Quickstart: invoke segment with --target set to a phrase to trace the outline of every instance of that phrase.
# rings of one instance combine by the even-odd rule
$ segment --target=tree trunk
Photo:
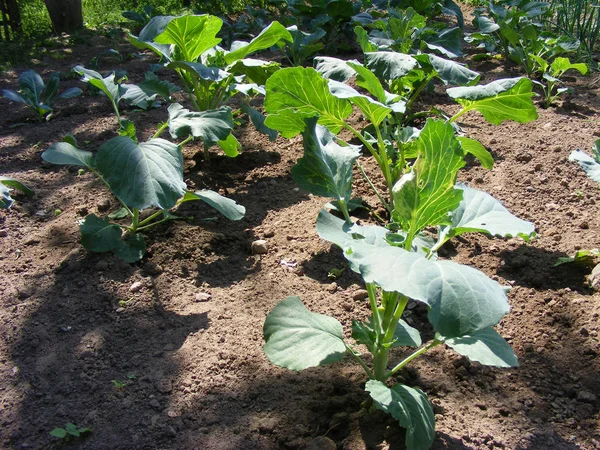
[[[81,0],[44,0],[51,19],[54,31],[58,34],[64,32],[69,33],[77,30],[83,27],[82,3]]]
[[[16,0],[0,0],[1,23],[4,31],[4,39],[8,41],[15,38],[21,31],[21,21],[20,12]],[[0,42],[2,39],[2,34],[0,31]]]

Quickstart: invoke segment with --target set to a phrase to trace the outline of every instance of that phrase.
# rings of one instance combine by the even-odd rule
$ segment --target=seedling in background
[[[539,82],[535,81],[542,89],[544,93],[544,107],[548,109],[562,94],[573,92],[573,89],[568,87],[559,87],[564,84],[561,79],[565,72],[572,70],[576,70],[583,75],[587,74],[588,70],[588,66],[584,63],[571,63],[568,58],[558,57],[550,64],[542,58],[532,55],[539,65],[542,74],[543,82]]]
[[[35,194],[29,187],[22,183],[12,178],[0,176],[0,209],[9,209],[15,201],[10,197],[10,193],[13,189],[17,189],[27,196],[31,196]]]
[[[64,428],[56,428],[51,431],[50,435],[58,438],[67,441],[74,437],[79,437],[83,434],[93,431],[89,428],[79,427],[72,423],[67,423]]]
[[[77,88],[68,88],[58,95],[58,89],[60,80],[58,75],[52,75],[46,85],[39,74],[33,70],[28,70],[19,76],[19,84],[22,89],[18,92],[11,90],[3,90],[2,95],[10,100],[24,104],[34,111],[37,115],[38,122],[42,122],[44,118],[49,119],[53,110],[54,103],[59,100],[76,97],[82,93],[81,89]]]
[[[65,141],[53,144],[41,155],[44,160],[56,164],[82,166],[99,178],[110,190],[123,206],[120,210],[103,219],[93,214],[88,215],[80,226],[83,247],[95,252],[112,252],[129,263],[138,261],[145,255],[146,243],[140,232],[171,220],[180,219],[170,211],[186,202],[191,201],[202,200],[231,220],[239,220],[245,215],[245,208],[211,190],[187,191],[183,176],[183,159],[181,148],[192,136],[178,145],[157,137],[169,126],[161,126],[153,138],[143,143],[139,143],[127,136],[119,136],[111,139],[102,145],[95,155],[88,151],[80,150],[71,135]],[[159,208],[143,219],[140,216],[142,211],[149,208]],[[129,218],[132,222],[128,225],[109,221]],[[195,126],[193,121],[186,126]]]

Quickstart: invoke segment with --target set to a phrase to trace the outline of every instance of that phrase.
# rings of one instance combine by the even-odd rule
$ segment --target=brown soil
[[[77,221],[114,199],[92,175],[41,163],[40,153],[70,131],[90,151],[115,134],[116,122],[106,99],[86,96],[56,104],[57,116],[45,124],[33,124],[27,110],[0,97],[0,172],[29,184],[37,194],[31,199],[16,193],[16,206],[0,215],[0,447],[8,449],[72,448],[93,449],[403,449],[403,429],[380,413],[360,415],[365,375],[351,360],[297,373],[272,366],[262,352],[262,326],[267,313],[284,297],[298,294],[310,309],[335,316],[348,330],[351,320],[367,316],[368,304],[352,299],[362,282],[349,269],[340,251],[318,238],[313,223],[325,200],[297,189],[289,171],[302,152],[300,139],[268,141],[245,126],[235,131],[245,150],[236,160],[217,155],[209,166],[202,161],[200,145],[186,146],[186,181],[191,188],[214,188],[247,207],[243,221],[201,220],[214,215],[210,208],[195,204],[181,211],[195,220],[173,222],[147,234],[148,255],[141,263],[128,265],[110,254],[91,254],[80,247]],[[495,239],[472,234],[445,248],[443,256],[478,268],[512,289],[509,294],[512,310],[497,328],[518,353],[521,367],[507,370],[483,367],[442,348],[436,348],[402,374],[405,382],[425,389],[436,409],[437,431],[434,449],[600,449],[600,367],[598,333],[600,297],[586,286],[586,270],[574,265],[553,266],[559,256],[572,255],[579,248],[600,248],[600,192],[579,167],[566,161],[572,149],[589,149],[600,133],[600,103],[597,76],[567,79],[577,90],[560,106],[540,111],[537,122],[489,126],[475,113],[464,118],[465,131],[493,152],[497,165],[489,172],[474,162],[461,172],[461,180],[493,194],[517,215],[536,224],[539,237],[528,244],[519,239]],[[102,39],[77,47],[63,60],[46,59],[33,66],[44,75],[81,63],[87,64],[109,41]],[[145,139],[166,116],[165,106],[150,112],[125,111]],[[154,59],[148,56],[119,63],[107,61],[101,69],[124,68],[135,83]],[[69,422],[94,430],[84,437],[62,442],[48,432]],[[471,66],[484,74],[485,82],[517,73],[515,69],[488,62]],[[0,77],[1,88],[17,88],[17,74],[29,67],[19,67]],[[268,240],[269,254],[254,256],[249,245],[256,239]],[[426,321],[425,311],[416,306],[408,318],[418,325]],[[327,277],[331,268],[346,268],[334,283]],[[135,51],[123,43],[122,55]],[[131,286],[140,281],[142,288],[132,293]],[[358,181],[356,193],[368,193]],[[80,83],[75,79],[63,83],[64,87]],[[113,379],[127,384],[118,388]]]

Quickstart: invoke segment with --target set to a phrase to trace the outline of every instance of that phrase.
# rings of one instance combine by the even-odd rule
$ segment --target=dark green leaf
[[[176,103],[169,106],[168,110],[169,116],[169,129],[170,133],[173,138],[184,138],[190,135],[202,138],[204,144],[207,148],[218,143],[219,141],[224,140],[230,135],[234,125],[232,112],[229,107],[222,107],[216,110],[202,111],[191,111],[184,108],[180,104]]]
[[[101,252],[113,251],[120,245],[122,232],[118,225],[110,223],[107,218],[101,219],[93,214],[91,214],[86,217],[84,222],[80,226],[81,238],[81,242],[84,248],[90,251]]]
[[[118,245],[112,250],[115,255],[129,263],[133,263],[141,260],[146,252],[146,244],[142,235],[138,233],[132,235],[128,235],[125,239],[120,239]]]
[[[154,206],[163,209],[171,209],[186,190],[186,185],[183,180],[183,159],[181,150],[177,145],[159,138],[139,144],[127,137],[119,136],[108,141],[100,147],[96,159],[97,168],[110,187],[112,192],[131,208],[135,208],[140,210]]]
[[[245,104],[241,104],[241,108],[250,118],[255,128],[260,132],[268,136],[270,141],[275,141],[278,135],[277,131],[270,128],[265,125],[266,117],[262,113],[255,109]]]
[[[417,63],[416,59],[409,55],[395,52],[370,52],[365,54],[365,63],[366,67],[373,71],[378,78],[388,80],[394,80],[403,77],[416,67]]]

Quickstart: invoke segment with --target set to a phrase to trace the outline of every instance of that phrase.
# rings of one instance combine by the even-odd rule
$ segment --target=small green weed
[[[54,428],[49,434],[60,439],[69,440],[73,437],[80,437],[81,435],[92,431],[90,428],[80,428],[76,425],[72,423],[67,423],[64,428]]]

